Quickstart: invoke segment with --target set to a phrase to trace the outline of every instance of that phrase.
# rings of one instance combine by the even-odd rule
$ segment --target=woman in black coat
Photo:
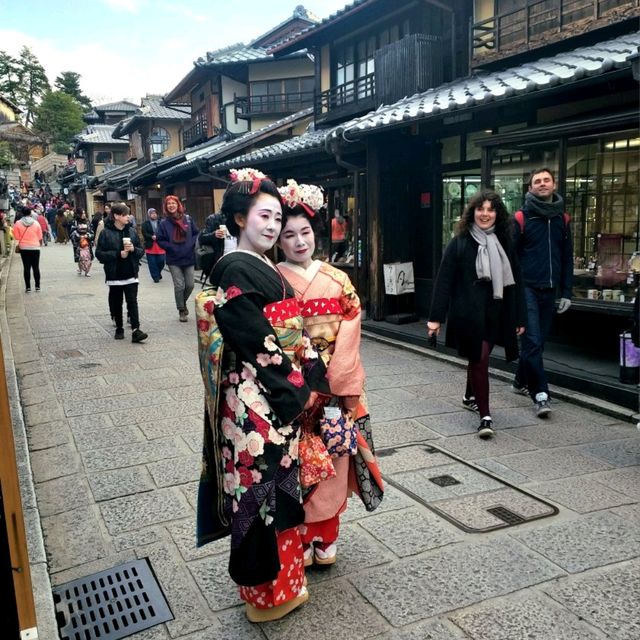
[[[435,284],[428,326],[429,336],[439,333],[441,324],[447,319],[446,346],[457,348],[459,355],[468,359],[467,386],[462,402],[465,408],[479,412],[481,422],[477,432],[481,438],[488,438],[494,435],[493,426],[489,408],[489,380],[488,373],[489,357],[494,345],[504,346],[507,362],[518,358],[517,336],[524,332],[526,309],[519,265],[510,238],[509,214],[499,195],[492,190],[482,189],[470,200],[461,218],[457,235],[446,248]]]

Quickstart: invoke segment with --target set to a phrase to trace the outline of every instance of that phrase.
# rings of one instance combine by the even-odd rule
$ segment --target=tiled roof
[[[73,137],[77,143],[108,144],[116,144],[127,145],[129,140],[112,139],[112,134],[115,129],[115,125],[97,124],[91,124],[84,128],[82,132]]]
[[[102,185],[121,183],[125,186],[129,177],[138,166],[136,161],[132,161],[114,168],[99,175],[94,177],[90,183],[90,186],[94,187],[98,187]]]
[[[132,112],[136,110],[138,106],[134,104],[127,101],[121,101],[117,102],[109,103],[101,105],[94,105],[92,110],[99,111],[121,111]]]
[[[218,50],[207,52],[205,58],[200,58],[194,63],[198,66],[248,62],[253,62],[263,60],[267,60],[272,58],[264,48],[247,46],[242,43],[237,43]]]
[[[176,176],[181,173],[194,169],[198,161],[205,160],[210,164],[214,160],[222,155],[226,156],[247,146],[253,142],[270,134],[274,134],[280,130],[288,128],[313,115],[313,106],[296,113],[280,119],[257,130],[248,132],[230,141],[214,143],[208,146],[204,145],[185,154],[185,161],[160,172],[157,178],[162,179]]]
[[[263,40],[270,35],[275,33],[289,23],[297,19],[307,21],[310,23],[317,23],[320,21],[319,17],[309,11],[302,5],[298,5],[294,10],[292,15],[285,20],[274,27],[271,28],[267,31],[251,41],[250,46]]]
[[[362,4],[369,2],[374,2],[377,0],[354,0],[354,1],[315,24],[310,26],[291,36],[280,41],[271,47],[270,46],[270,51],[275,51],[291,44],[295,41],[308,34],[312,31],[317,31],[331,23],[336,22],[348,13],[353,9]]]
[[[114,138],[119,138],[129,133],[135,129],[135,122],[142,120],[174,120],[178,119],[185,120],[189,120],[191,109],[189,104],[180,109],[172,108],[162,104],[162,96],[148,96],[142,99],[142,104],[133,115],[120,121],[115,127],[113,134]]]
[[[250,152],[211,166],[209,171],[216,172],[228,169],[234,167],[244,167],[270,160],[274,160],[280,157],[298,155],[317,151],[323,149],[327,135],[331,129],[309,132],[272,145],[260,148]]]
[[[640,31],[621,36],[599,43],[526,63],[501,71],[483,72],[436,87],[410,97],[405,98],[391,105],[382,105],[375,111],[342,124],[332,132],[331,137],[363,135],[371,131],[397,126],[438,116],[448,115],[471,107],[476,107],[497,101],[515,98],[594,76],[625,67],[631,67],[627,57],[637,51],[640,41]]]

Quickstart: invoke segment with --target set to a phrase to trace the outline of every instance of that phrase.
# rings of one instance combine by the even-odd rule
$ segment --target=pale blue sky
[[[208,51],[239,42],[246,43],[290,17],[297,5],[301,4],[321,19],[351,3],[344,0],[308,0],[304,2],[292,0],[245,0],[241,3],[229,0],[66,0],[55,3],[50,0],[0,0],[0,49],[16,56],[23,44],[30,46],[45,68],[51,83],[61,71],[74,71],[81,74],[81,88],[94,102],[101,103],[124,99],[139,104],[140,98],[148,93],[167,93],[192,67],[193,61]]]

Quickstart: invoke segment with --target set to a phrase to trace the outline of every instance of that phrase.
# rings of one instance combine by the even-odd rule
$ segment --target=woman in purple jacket
[[[180,322],[187,322],[188,311],[187,301],[193,290],[194,286],[195,244],[198,233],[198,229],[189,215],[185,213],[184,208],[178,197],[173,195],[164,197],[163,206],[165,217],[159,224],[156,240],[160,247],[166,251],[166,263],[169,269],[173,280],[175,300]]]

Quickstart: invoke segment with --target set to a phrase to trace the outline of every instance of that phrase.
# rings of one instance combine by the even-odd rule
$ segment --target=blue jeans
[[[152,278],[155,282],[159,281],[162,276],[162,271],[165,265],[165,254],[153,254],[147,253],[146,255],[149,271]]]
[[[527,325],[525,333],[521,337],[521,348],[518,368],[516,374],[516,382],[527,387],[534,402],[537,393],[542,392],[548,393],[548,384],[543,362],[544,344],[550,329],[555,311],[556,290],[554,288],[536,289],[524,287],[527,310]]]

